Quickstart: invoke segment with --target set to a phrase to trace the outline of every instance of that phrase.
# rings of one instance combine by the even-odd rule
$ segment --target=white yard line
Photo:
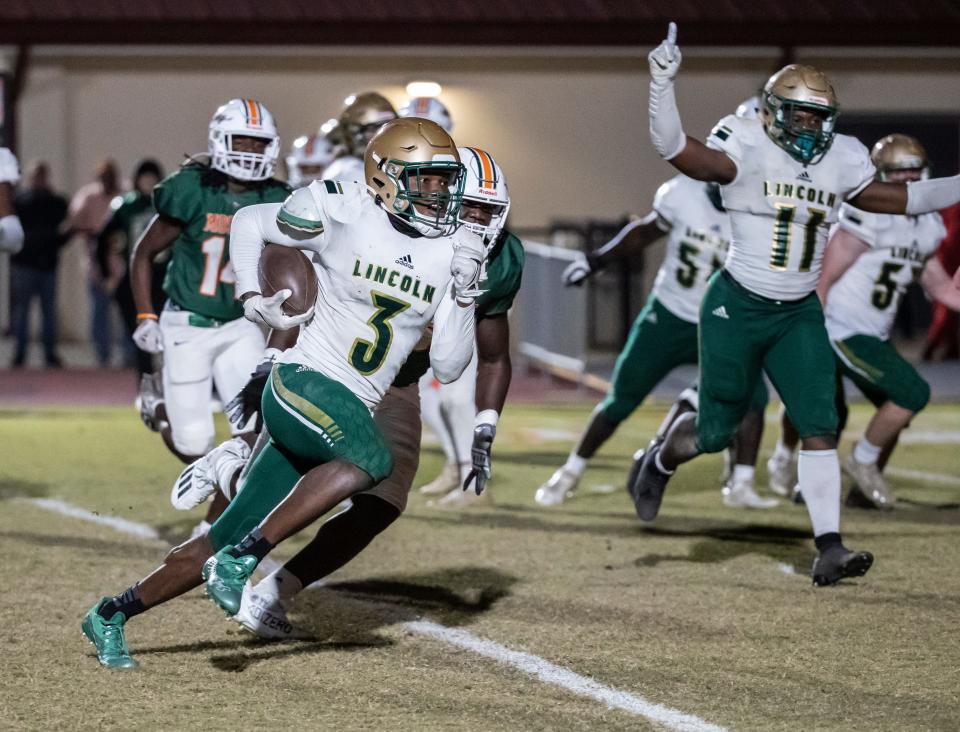
[[[152,526],[108,515],[101,515],[73,505],[58,499],[32,498],[24,500],[31,504],[66,516],[109,527],[119,532],[141,538],[154,540],[160,538],[159,534]]]
[[[515,668],[536,678],[545,683],[560,687],[575,694],[593,699],[613,708],[620,709],[671,729],[687,732],[722,732],[726,729],[699,718],[649,701],[624,691],[607,686],[532,654],[513,650],[492,641],[481,638],[461,629],[455,629],[427,621],[405,622],[403,627],[414,633],[450,644]]]
[[[953,475],[921,471],[902,468],[887,467],[884,472],[895,477],[909,478],[932,483],[938,483],[955,486],[960,486],[960,477]]]
[[[574,694],[592,699],[612,708],[619,709],[680,732],[725,732],[726,728],[712,724],[700,718],[647,700],[624,691],[607,686],[593,679],[552,663],[536,655],[514,650],[461,629],[450,628],[430,621],[413,621],[402,624],[404,628],[419,636],[431,638],[469,651],[517,669],[545,683],[560,687]],[[100,515],[57,499],[25,499],[30,504],[70,517],[111,528],[122,533],[146,539],[160,539],[158,532],[148,525],[115,517]],[[260,565],[268,573],[281,566],[274,560],[266,557]]]
[[[905,430],[900,437],[900,444],[956,444],[960,443],[960,431],[944,430]]]

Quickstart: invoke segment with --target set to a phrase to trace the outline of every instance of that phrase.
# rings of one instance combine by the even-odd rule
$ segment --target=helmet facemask
[[[772,124],[766,128],[772,140],[792,157],[805,165],[817,163],[829,149],[835,136],[835,126],[838,115],[838,108],[807,102],[796,101],[766,91],[763,98],[763,103],[772,118]],[[808,126],[798,117],[797,112],[807,112],[816,116],[820,121],[819,129]]]
[[[407,162],[391,159],[377,160],[378,169],[396,188],[396,193],[391,202],[383,204],[386,209],[403,220],[425,236],[432,238],[453,234],[459,224],[458,216],[462,200],[465,181],[465,169],[461,163],[454,161]],[[425,178],[433,178],[438,176],[444,177],[447,182],[445,190],[427,190],[422,187]],[[417,206],[428,209],[422,212]]]

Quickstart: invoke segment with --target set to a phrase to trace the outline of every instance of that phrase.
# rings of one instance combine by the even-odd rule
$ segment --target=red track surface
[[[73,369],[49,370],[29,369],[0,370],[0,407],[45,406],[67,407],[74,406],[101,406],[132,405],[136,395],[137,379],[134,371],[126,369]],[[514,374],[508,401],[524,403],[553,402],[571,402],[596,399],[596,394],[585,388],[577,388],[566,382],[535,372]]]

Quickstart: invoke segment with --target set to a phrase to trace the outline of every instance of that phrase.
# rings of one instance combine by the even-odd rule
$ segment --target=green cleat
[[[205,589],[208,596],[231,617],[237,613],[240,607],[243,588],[259,562],[253,555],[244,555],[238,558],[232,556],[225,550],[221,550],[207,560],[202,568],[202,576],[206,582]]]
[[[108,620],[104,619],[98,612],[102,605],[111,598],[104,598],[89,610],[82,622],[81,628],[84,634],[97,650],[98,659],[101,665],[108,668],[127,669],[137,667],[137,663],[131,656],[127,647],[124,634],[124,626],[126,619],[123,613],[117,612]]]

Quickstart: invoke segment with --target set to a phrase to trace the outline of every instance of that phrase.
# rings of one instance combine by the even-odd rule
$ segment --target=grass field
[[[812,589],[807,574],[813,555],[804,508],[788,504],[762,513],[723,508],[718,489],[719,457],[704,457],[684,468],[670,486],[661,516],[652,528],[639,526],[621,485],[631,451],[653,433],[663,406],[644,407],[618,434],[589,469],[579,496],[553,511],[534,506],[532,492],[561,462],[591,405],[510,408],[498,434],[493,489],[498,507],[462,513],[435,512],[415,495],[405,516],[325,586],[305,592],[293,618],[315,631],[318,640],[270,646],[239,632],[198,590],[130,622],[127,637],[142,669],[129,673],[103,671],[79,630],[80,617],[97,598],[124,588],[156,565],[168,545],[184,537],[200,515],[176,513],[168,504],[169,486],[180,468],[129,409],[0,411],[0,529],[3,661],[0,677],[0,728],[7,729],[337,729],[659,729],[641,712],[613,708],[442,639],[423,636],[411,622],[422,619],[533,655],[631,696],[693,716],[689,728],[842,730],[960,729],[960,478],[957,438],[958,406],[931,406],[911,430],[925,438],[900,447],[892,466],[922,474],[892,479],[904,504],[891,514],[844,510],[847,544],[873,551],[878,559],[868,577],[826,589]],[[162,539],[143,538],[43,509],[30,498],[56,498],[85,509],[154,526]],[[428,479],[441,467],[439,451],[426,447],[420,477]],[[868,413],[857,407],[849,434],[858,434]],[[307,538],[303,535],[276,550],[287,557]]]

